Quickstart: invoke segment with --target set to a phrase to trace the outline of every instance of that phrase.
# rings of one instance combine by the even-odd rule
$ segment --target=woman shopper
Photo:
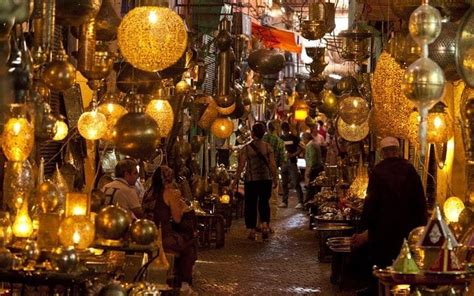
[[[245,181],[244,185],[245,195],[245,220],[246,226],[249,231],[248,238],[254,241],[256,237],[257,211],[259,214],[261,225],[262,237],[264,240],[268,238],[270,231],[269,225],[270,219],[270,208],[269,201],[272,191],[272,184],[275,188],[278,183],[278,178],[276,166],[274,158],[274,153],[270,145],[262,140],[265,133],[265,126],[261,123],[257,123],[252,126],[252,135],[253,141],[243,147],[239,153],[239,162],[232,187],[235,190],[243,170],[245,167]]]
[[[191,220],[194,215],[193,211],[184,202],[181,195],[174,182],[174,173],[172,169],[167,166],[160,166],[155,171],[152,177],[152,185],[145,195],[143,203],[146,218],[153,220],[156,224],[161,226],[163,248],[165,252],[172,252],[180,254],[178,259],[177,257],[178,284],[183,284],[190,295],[188,286],[192,285],[192,275],[193,267],[197,258],[197,248],[194,236],[194,231]]]

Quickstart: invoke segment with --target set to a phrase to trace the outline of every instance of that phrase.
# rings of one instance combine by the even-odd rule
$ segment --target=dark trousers
[[[260,180],[258,181],[251,181],[245,182],[244,186],[245,190],[245,221],[247,229],[255,229],[257,222],[257,208],[260,215],[260,221],[263,223],[270,223],[270,211],[269,200],[271,196],[272,190],[272,180]]]
[[[282,166],[281,171],[282,181],[283,193],[282,202],[288,204],[289,190],[290,183],[293,183],[297,192],[298,198],[298,203],[303,203],[303,192],[300,184],[301,178],[299,170],[296,163],[292,163],[290,159]]]

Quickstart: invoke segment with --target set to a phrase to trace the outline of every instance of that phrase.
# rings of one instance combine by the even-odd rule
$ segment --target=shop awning
[[[297,53],[301,53],[302,49],[301,46],[296,43],[295,36],[294,32],[279,29],[272,27],[259,25],[259,24],[252,22],[252,35],[261,40],[266,47],[277,48],[286,51]]]

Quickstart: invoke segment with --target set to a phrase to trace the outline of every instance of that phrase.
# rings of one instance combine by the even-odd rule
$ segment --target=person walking
[[[324,170],[324,167],[321,154],[321,150],[320,146],[313,137],[310,133],[303,133],[303,141],[305,144],[305,160],[306,164],[304,181],[306,189],[306,194],[305,203],[313,198],[316,193],[318,188],[310,183],[318,176],[320,172]]]
[[[268,238],[270,231],[269,225],[270,221],[270,208],[269,201],[272,191],[272,183],[274,188],[278,183],[278,179],[273,150],[270,145],[262,140],[265,133],[265,126],[261,123],[257,123],[252,126],[252,135],[253,141],[243,147],[239,153],[239,161],[234,180],[231,186],[234,191],[238,184],[241,174],[245,167],[245,175],[244,192],[245,206],[244,210],[245,214],[245,222],[246,226],[249,231],[248,238],[252,240],[256,240],[257,212],[260,216],[262,237],[264,240]]]
[[[374,167],[369,177],[367,196],[365,200],[361,219],[362,233],[352,235],[352,245],[357,248],[367,244],[370,266],[376,265],[381,268],[388,267],[397,256],[404,240],[414,228],[427,224],[427,206],[422,182],[415,168],[406,160],[400,157],[400,148],[398,139],[391,137],[385,137],[380,143],[383,160]],[[375,283],[372,284],[364,295],[376,295]]]
[[[288,205],[289,190],[289,186],[290,182],[294,185],[297,192],[298,198],[298,203],[295,208],[299,209],[303,208],[303,193],[300,182],[301,182],[301,178],[299,170],[297,166],[297,159],[298,155],[302,152],[300,145],[300,138],[290,132],[290,126],[288,122],[283,122],[281,126],[283,134],[282,133],[281,139],[284,141],[287,154],[287,161],[283,164],[281,169],[283,194],[282,201],[279,205],[280,208],[286,208]]]
[[[139,176],[136,161],[128,158],[118,162],[115,168],[115,178],[112,182],[108,183],[100,190],[106,194],[106,205],[112,205],[116,204],[130,212],[134,218],[138,219],[143,217],[143,212],[138,194],[135,185]]]

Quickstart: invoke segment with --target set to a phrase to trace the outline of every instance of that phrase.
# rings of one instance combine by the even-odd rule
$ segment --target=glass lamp
[[[162,137],[167,137],[171,131],[174,121],[174,113],[171,105],[168,100],[162,99],[152,99],[148,104],[145,112],[153,118],[157,123]]]
[[[93,110],[88,112],[84,112],[80,117],[78,121],[78,129],[81,136],[88,140],[97,140],[103,137],[107,131],[107,121],[105,115],[100,112],[93,107]]]
[[[60,141],[64,139],[68,134],[69,129],[67,124],[65,122],[63,117],[62,117],[58,119],[55,124],[55,128],[56,132],[53,138],[54,141]]]
[[[429,111],[427,119],[428,124],[427,135],[427,142],[432,143],[446,143],[452,137],[454,133],[453,126],[453,121],[449,113],[445,111],[447,107],[443,102],[439,102],[431,109]]]
[[[342,120],[348,124],[352,124],[359,125],[365,122],[369,115],[370,109],[368,103],[364,98],[357,96],[348,96],[341,101],[339,105],[339,114]]]
[[[79,250],[82,250],[87,248],[93,243],[95,235],[95,229],[94,225],[91,221],[87,216],[71,216],[66,218],[62,221],[58,231],[59,239],[62,245],[66,247],[72,246]]]
[[[107,130],[102,137],[102,139],[107,141],[111,141],[113,136],[112,132],[117,122],[121,117],[127,113],[127,109],[118,103],[120,98],[118,94],[114,93],[108,93],[103,96],[101,100],[102,100],[101,104],[96,109],[106,117]]]
[[[66,209],[65,213],[66,217],[73,216],[85,216],[89,214],[90,204],[90,198],[88,194],[76,192],[66,193]]]
[[[218,118],[212,123],[211,127],[211,131],[214,136],[221,139],[227,139],[233,133],[234,125],[232,121],[228,118]]]
[[[465,207],[465,206],[463,202],[460,198],[455,196],[451,196],[444,202],[443,209],[446,219],[451,223],[458,222],[459,218],[459,216]]]
[[[295,120],[300,121],[304,121],[308,115],[309,111],[309,107],[303,100],[299,100],[294,103],[294,116]]]
[[[33,126],[26,117],[26,112],[23,104],[14,104],[10,107],[11,117],[6,121],[2,136],[2,148],[7,159],[11,161],[23,161],[27,159],[33,148],[34,142],[34,128]]]
[[[135,67],[145,71],[154,72],[162,70],[176,63],[183,54],[187,46],[187,33],[185,25],[180,16],[170,9],[165,7],[147,6],[141,6],[135,8],[125,15],[118,29],[118,46],[122,54],[127,61]]]
[[[30,237],[33,232],[33,224],[28,212],[28,205],[27,201],[24,201],[22,206],[19,210],[15,218],[12,228],[13,235],[19,238],[26,238]]]

